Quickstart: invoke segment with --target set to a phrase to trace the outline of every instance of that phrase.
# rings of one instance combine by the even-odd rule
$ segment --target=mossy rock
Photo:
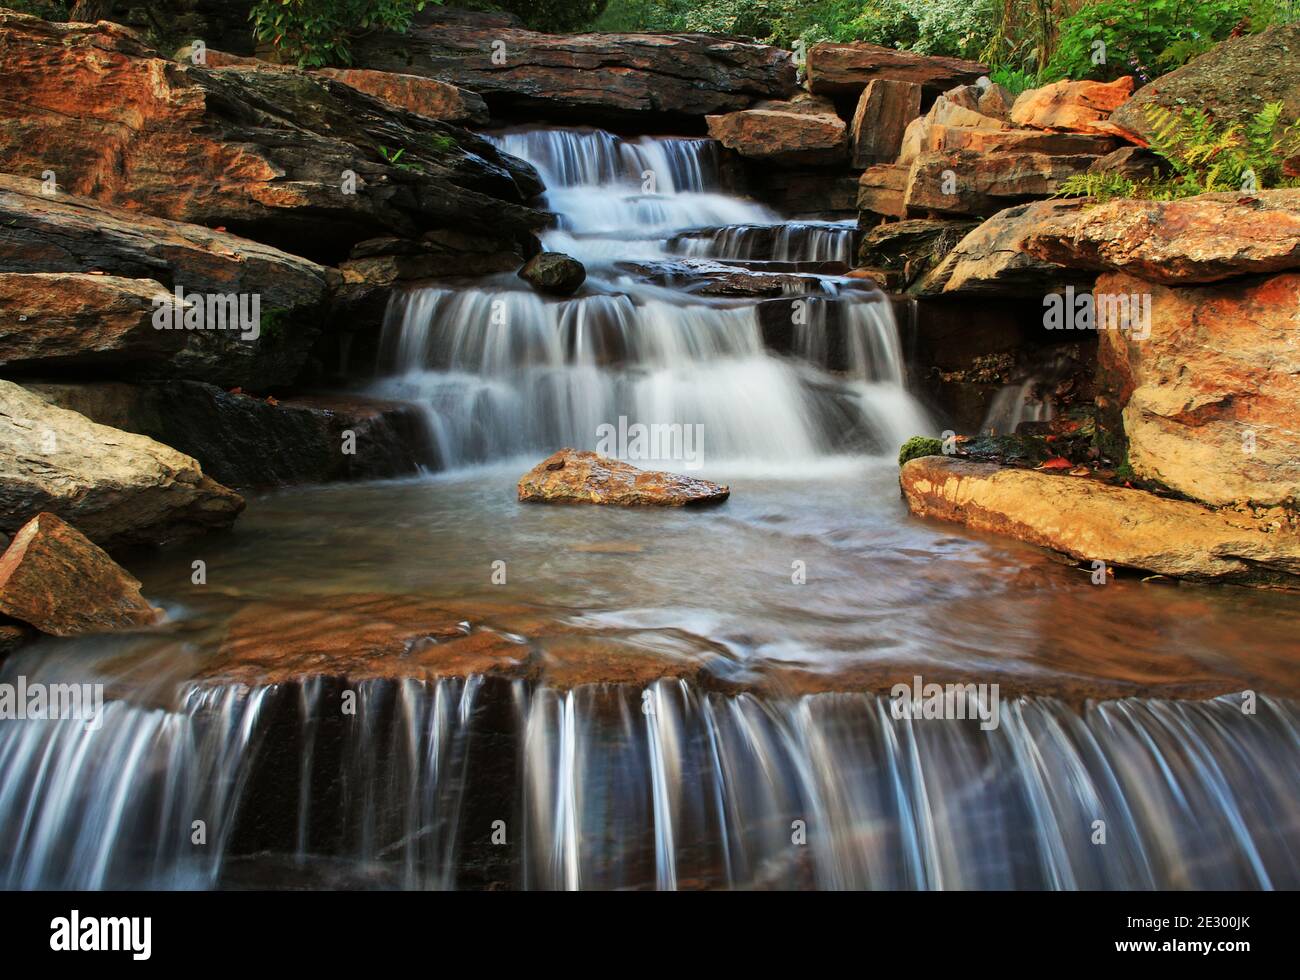
[[[900,468],[910,460],[926,456],[943,454],[943,443],[938,438],[916,436],[907,440],[900,449],[899,456],[899,464]]]

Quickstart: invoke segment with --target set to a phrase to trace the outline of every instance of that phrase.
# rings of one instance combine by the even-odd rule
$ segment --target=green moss
[[[899,462],[900,468],[910,460],[926,456],[942,454],[942,442],[938,439],[930,437],[916,436],[906,441],[899,450]]]

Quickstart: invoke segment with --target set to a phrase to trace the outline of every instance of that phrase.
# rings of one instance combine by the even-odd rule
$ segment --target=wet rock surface
[[[626,463],[600,456],[593,452],[563,449],[549,457],[519,479],[518,496],[520,501],[605,504],[619,506],[664,506],[673,507],[711,505],[725,501],[729,495],[728,487],[672,473],[643,470]]]
[[[518,275],[539,292],[549,295],[564,297],[574,295],[586,280],[586,270],[582,263],[570,256],[557,252],[543,252],[531,258],[519,271]]]
[[[40,513],[18,529],[6,551],[0,557],[0,614],[22,621],[49,635],[69,636],[143,627],[153,624],[161,615],[140,594],[141,584],[75,528],[51,513]]]

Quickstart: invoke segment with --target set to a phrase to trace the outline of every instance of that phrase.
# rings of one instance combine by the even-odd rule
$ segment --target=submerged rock
[[[573,295],[586,280],[586,269],[578,260],[560,252],[543,252],[533,257],[519,269],[518,275],[538,291],[546,294],[565,297]]]
[[[69,636],[145,626],[155,622],[160,614],[140,594],[141,583],[132,577],[84,535],[52,513],[41,513],[22,526],[0,559],[0,613],[26,623],[49,635]]]
[[[196,460],[149,438],[94,423],[78,413],[57,408],[15,384],[0,379],[0,531],[13,532],[39,513],[50,512],[75,524],[82,533],[100,545],[155,544],[229,526],[244,508],[243,498],[205,475]]]
[[[562,449],[539,464],[521,478],[518,485],[518,500],[524,501],[608,504],[620,506],[686,506],[721,503],[729,497],[729,487],[672,473],[642,470],[629,464],[586,451]]]
[[[963,524],[976,530],[1000,534],[1066,554],[1079,561],[1095,561],[1177,577],[1300,590],[1300,535],[1283,531],[1269,532],[1234,513],[1217,512],[1191,502],[1159,497],[1144,491],[1112,486],[1098,481],[932,455],[912,460],[902,467],[899,480],[911,513]]]

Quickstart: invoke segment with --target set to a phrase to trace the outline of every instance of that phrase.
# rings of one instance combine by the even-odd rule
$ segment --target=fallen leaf
[[[1059,456],[1048,459],[1036,468],[1046,470],[1069,470],[1075,465],[1067,459]]]
[[[1081,477],[1089,476],[1091,472],[1087,466],[1079,466],[1070,470],[1070,475]]]

